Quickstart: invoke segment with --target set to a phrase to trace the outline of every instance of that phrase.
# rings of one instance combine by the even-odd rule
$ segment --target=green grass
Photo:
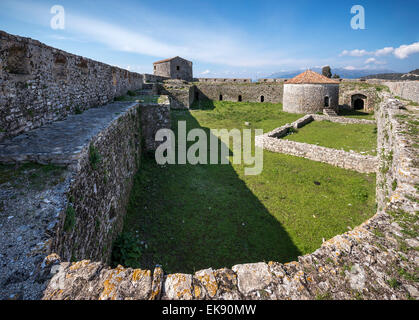
[[[166,272],[192,272],[205,268],[230,267],[235,264],[274,260],[281,262],[293,261],[299,255],[312,252],[321,246],[322,238],[328,239],[358,225],[373,215],[375,203],[375,175],[366,175],[301,158],[264,151],[264,170],[259,176],[244,176],[244,165],[172,165],[160,166],[156,164],[153,156],[143,158],[140,170],[136,176],[129,204],[123,234],[129,234],[114,245],[114,264],[146,268],[151,268],[160,263]],[[273,104],[217,102],[206,104],[204,110],[175,111],[171,114],[175,130],[178,120],[186,120],[188,128],[247,128],[243,122],[250,122],[252,128],[262,128],[267,131],[297,119],[300,115],[287,114],[281,111],[281,105]],[[133,243],[141,243],[141,250],[129,250]]]
[[[292,134],[284,138],[284,139],[312,144],[317,144],[321,146],[338,149],[342,149],[348,151],[352,150],[356,152],[363,152],[368,154],[375,155],[376,151],[377,139],[376,126],[367,124],[343,124],[326,121],[315,121],[298,130],[298,133]]]

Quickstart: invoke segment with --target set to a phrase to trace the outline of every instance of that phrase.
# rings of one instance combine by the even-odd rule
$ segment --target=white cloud
[[[66,15],[66,26],[61,35],[90,43],[98,43],[114,50],[151,56],[160,59],[179,55],[193,61],[217,64],[234,67],[244,67],[253,68],[290,65],[304,65],[313,63],[311,58],[297,58],[287,56],[285,51],[281,51],[273,46],[267,48],[265,42],[258,43],[242,30],[230,22],[221,20],[210,28],[199,20],[193,21],[194,28],[190,27],[191,21],[170,16],[163,16],[161,12],[146,11],[140,10],[136,16],[136,21],[141,21],[141,26],[127,21],[118,22],[114,19],[106,20],[89,16],[84,16],[74,11],[67,10]],[[49,6],[22,0],[18,1],[2,0],[2,6],[6,7],[8,13],[15,18],[24,21],[29,19],[33,22],[48,28],[50,17]],[[156,24],[157,19],[162,23]]]
[[[376,58],[372,57],[370,58],[367,59],[367,61],[366,59],[364,63],[367,64],[373,64],[371,63],[378,65],[383,65],[387,63],[384,61],[377,60]]]
[[[211,73],[210,70],[206,70],[200,73],[201,75],[205,75]]]
[[[374,63],[375,63],[378,61],[374,58],[368,58],[365,62],[365,64]]]
[[[363,56],[371,54],[371,52],[366,52],[368,51],[364,50],[355,49],[350,51],[346,50],[342,51],[343,52],[339,55],[342,56],[348,56],[346,55],[357,57]]]
[[[400,59],[404,59],[411,55],[415,53],[419,53],[419,42],[416,42],[409,45],[401,45],[399,48],[387,47],[373,51],[368,51],[361,49],[356,49],[349,51],[344,49],[339,56],[349,56],[358,57],[370,55],[379,57],[380,56],[385,56],[391,54],[393,54],[396,58]],[[371,60],[374,58],[369,58],[365,63],[375,62],[379,64],[380,62],[376,60]]]
[[[343,68],[346,70],[353,70],[357,69],[353,66],[347,66]]]
[[[375,51],[375,55],[378,56],[388,55],[389,54],[393,52],[394,50],[394,48],[392,47],[386,47],[382,49],[380,49]]]
[[[394,54],[397,58],[401,59],[405,59],[406,58],[410,55],[415,53],[419,53],[419,42],[414,43],[409,45],[403,45],[398,48],[394,50]]]

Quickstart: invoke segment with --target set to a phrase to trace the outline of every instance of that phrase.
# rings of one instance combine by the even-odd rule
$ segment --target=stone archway
[[[365,110],[367,107],[367,96],[366,96],[362,94],[355,94],[351,96],[351,108],[354,110]]]

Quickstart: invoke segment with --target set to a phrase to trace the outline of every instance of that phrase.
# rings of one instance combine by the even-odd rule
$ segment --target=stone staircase
[[[338,115],[334,109],[330,108],[324,108],[323,110],[323,114],[330,117],[337,117]]]

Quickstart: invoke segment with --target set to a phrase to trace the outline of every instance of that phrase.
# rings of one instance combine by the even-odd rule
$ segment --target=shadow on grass
[[[367,112],[358,110],[342,109],[344,110],[340,110],[339,113],[340,116],[357,116],[364,117],[371,116],[374,114]]]
[[[215,268],[230,267],[236,264],[269,261],[287,262],[296,259],[301,253],[291,240],[287,232],[239,177],[231,165],[172,165],[160,166],[155,163],[154,155],[143,156],[142,166],[136,176],[127,212],[124,230],[125,239],[120,240],[114,248],[114,265],[119,263],[128,267],[153,269],[156,264],[162,265],[166,273],[182,272],[189,273],[210,267]],[[210,140],[210,129],[201,127],[196,119],[187,111],[174,111],[172,115],[173,128],[176,134],[178,121],[186,121],[188,131],[194,128],[203,128]],[[214,106],[211,101],[202,101],[193,107],[211,110]]]

